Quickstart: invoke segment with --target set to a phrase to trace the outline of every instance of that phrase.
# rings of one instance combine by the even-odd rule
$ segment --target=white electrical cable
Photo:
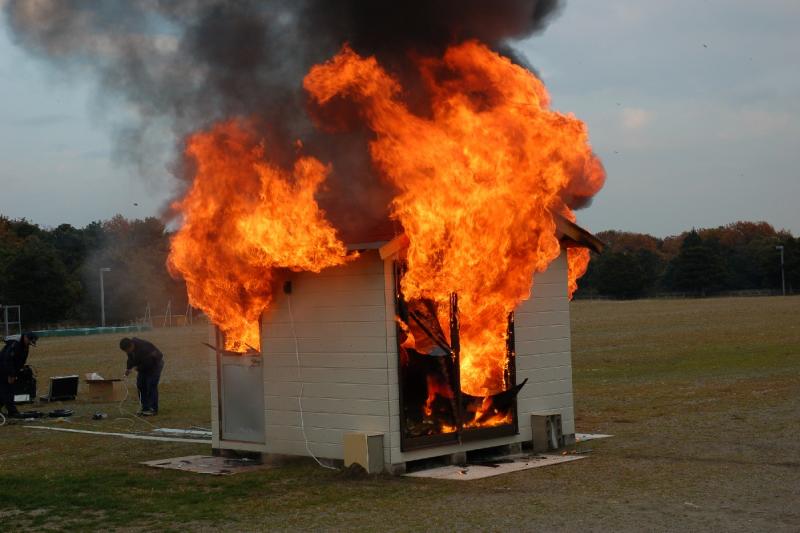
[[[118,409],[123,418],[119,419],[134,420],[124,416],[127,415],[133,416],[137,419],[142,421],[154,428],[160,429],[160,427],[150,422],[144,418],[138,415],[131,413],[123,411],[122,406],[128,398],[129,394],[129,389],[127,383],[127,379],[123,379],[122,382],[125,388],[125,395],[118,405]]]
[[[0,423],[0,427],[5,425],[6,423],[6,418],[1,412],[0,414],[0,418],[2,418],[2,421]]]
[[[129,393],[127,383],[125,379],[122,380],[125,390],[125,395],[118,405],[118,410],[121,416],[117,418],[109,421],[112,423],[115,423],[121,420],[130,422],[131,424],[128,429],[132,430],[136,423],[135,419],[124,415],[129,414],[123,411],[122,407],[123,403],[127,400]]]
[[[304,388],[304,383],[301,378],[300,368],[301,366],[299,351],[298,339],[296,334],[291,303],[291,296],[287,294],[287,298],[291,329],[294,342],[297,365],[297,377],[300,384],[300,389],[298,397],[297,397],[300,415],[301,429],[305,443],[305,447],[308,453],[321,467],[333,470],[339,470],[336,468],[322,463],[313,453],[310,448],[304,424],[304,420],[302,404],[302,396]]]

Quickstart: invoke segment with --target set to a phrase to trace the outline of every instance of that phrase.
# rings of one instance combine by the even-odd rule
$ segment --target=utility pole
[[[106,326],[105,310],[104,293],[104,278],[103,276],[105,272],[110,272],[111,268],[104,267],[99,269],[100,283],[101,317],[101,326],[104,327]]]
[[[780,245],[775,248],[780,251],[780,259],[781,273],[782,291],[782,295],[785,296],[786,294],[785,282],[784,263],[784,245]]]

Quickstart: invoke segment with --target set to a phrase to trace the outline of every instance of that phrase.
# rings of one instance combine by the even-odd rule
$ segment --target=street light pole
[[[106,326],[105,312],[104,293],[104,279],[103,274],[112,270],[108,267],[99,269],[100,283],[101,317],[101,326],[104,327]]]
[[[780,251],[781,278],[782,284],[782,295],[785,296],[786,294],[785,284],[784,263],[784,245],[780,245],[775,248]]]

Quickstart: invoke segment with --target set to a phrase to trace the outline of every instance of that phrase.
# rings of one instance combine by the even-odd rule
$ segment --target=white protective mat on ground
[[[608,438],[613,437],[613,435],[605,434],[593,434],[575,433],[575,437],[576,443],[578,443],[590,440]]]
[[[198,455],[189,456],[142,462],[141,464],[157,468],[180,470],[197,473],[216,475],[230,475],[238,473],[262,469],[269,468],[271,466],[256,463],[252,460]]]
[[[534,468],[553,465],[583,459],[586,455],[564,455],[543,454],[539,455],[533,455],[511,456],[497,461],[511,461],[493,463],[487,461],[482,464],[469,464],[465,466],[445,466],[404,474],[409,477],[455,480],[474,480]]]

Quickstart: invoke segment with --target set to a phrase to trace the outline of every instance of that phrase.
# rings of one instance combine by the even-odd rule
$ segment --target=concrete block
[[[565,447],[565,438],[563,434],[561,414],[531,414],[532,441],[532,448],[534,453],[541,453],[559,449]]]

